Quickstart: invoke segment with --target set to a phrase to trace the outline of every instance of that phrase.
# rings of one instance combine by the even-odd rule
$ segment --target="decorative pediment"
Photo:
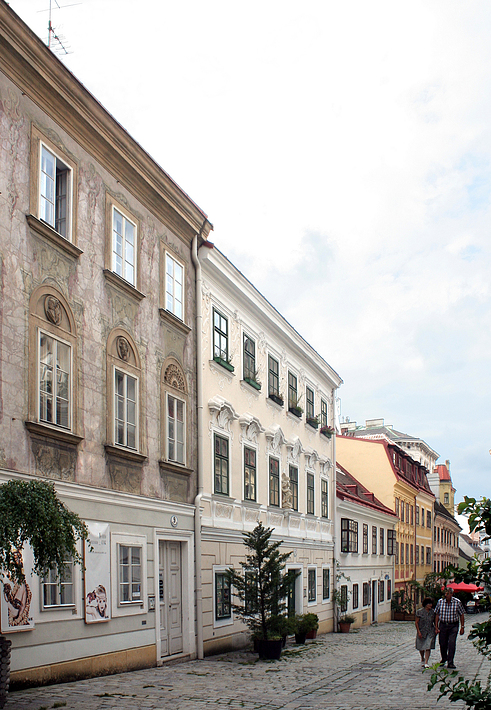
[[[306,467],[312,470],[314,469],[316,464],[320,459],[319,455],[317,451],[312,449],[306,449],[304,452],[306,459]]]
[[[319,458],[320,468],[320,473],[326,476],[328,476],[333,466],[331,459],[322,457]]]
[[[212,415],[212,423],[219,428],[230,432],[230,425],[234,420],[238,419],[238,415],[235,411],[231,403],[230,403],[218,395],[208,401],[208,405],[210,412]]]
[[[241,428],[242,438],[254,443],[258,443],[258,435],[265,431],[257,417],[253,416],[247,412],[239,417],[239,424]]]
[[[281,428],[279,425],[273,425],[265,431],[265,435],[267,443],[267,453],[272,453],[278,455],[280,450],[281,446],[287,442]]]
[[[287,462],[298,466],[300,454],[304,451],[302,444],[298,436],[292,440],[286,442],[287,452]]]

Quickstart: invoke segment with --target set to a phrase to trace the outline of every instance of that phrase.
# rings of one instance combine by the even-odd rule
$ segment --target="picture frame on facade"
[[[85,623],[99,623],[109,621],[111,617],[110,608],[110,527],[108,523],[87,522],[89,536],[84,546],[85,583],[84,596],[84,605]]]
[[[1,634],[33,630],[35,625],[32,615],[31,603],[32,599],[32,588],[34,577],[32,573],[33,559],[32,552],[28,546],[25,546],[22,552],[22,560],[24,569],[25,579],[23,583],[19,583],[14,581],[4,574],[0,572],[1,604],[0,616],[1,620]]]

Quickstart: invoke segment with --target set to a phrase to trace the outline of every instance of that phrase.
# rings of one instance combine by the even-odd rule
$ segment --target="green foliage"
[[[428,688],[428,691],[439,685],[440,697],[446,696],[453,702],[463,701],[467,707],[476,710],[488,710],[491,706],[491,685],[489,681],[484,688],[476,676],[471,679],[466,679],[462,676],[457,677],[457,671],[450,673],[446,670],[435,665]],[[487,535],[486,539],[491,538],[491,499],[483,498],[479,501],[466,496],[463,502],[459,504],[458,509],[459,514],[468,514],[470,532],[482,531]],[[480,561],[475,558],[468,563],[466,570],[455,568],[451,571],[456,582],[475,582],[491,587],[491,559]],[[491,660],[491,619],[484,622],[473,624],[469,637],[480,654]]]
[[[76,513],[69,510],[58,498],[53,484],[46,481],[36,480],[26,481],[12,480],[0,486],[0,568],[10,576],[12,580],[22,582],[24,578],[21,557],[18,553],[26,542],[30,544],[34,557],[34,572],[43,577],[52,568],[63,569],[65,560],[72,559],[77,563],[82,563],[82,558],[76,547],[77,540],[87,540],[88,534],[86,526]]]
[[[283,574],[288,559],[291,553],[280,553],[279,549],[283,541],[271,542],[272,528],[265,528],[260,521],[252,532],[243,534],[244,544],[248,550],[245,560],[240,562],[242,572],[232,569],[228,569],[228,577],[235,590],[235,596],[240,600],[241,604],[232,603],[234,611],[243,620],[257,637],[266,640],[278,634],[274,626],[278,625],[277,617],[284,616],[286,609],[286,599],[290,587],[300,572],[291,570]]]
[[[308,613],[304,614],[295,616],[295,634],[305,634],[311,631],[317,631],[319,624],[318,615],[313,613]]]

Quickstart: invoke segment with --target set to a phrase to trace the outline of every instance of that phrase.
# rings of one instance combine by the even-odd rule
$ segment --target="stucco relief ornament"
[[[165,383],[183,392],[186,391],[184,379],[182,374],[178,367],[174,364],[170,364],[165,371],[164,379]]]
[[[250,414],[246,413],[239,417],[239,424],[241,428],[242,438],[254,443],[258,444],[258,435],[264,432],[264,427],[262,427],[258,418]]]
[[[326,460],[321,461],[321,474],[328,475],[331,470],[333,467],[332,461],[329,458]]]
[[[222,429],[230,432],[230,423],[239,418],[231,403],[228,402],[220,396],[216,396],[208,401],[208,407],[212,416],[212,423],[216,426]]]
[[[307,462],[307,467],[313,470],[314,469],[316,464],[319,460],[319,456],[317,452],[318,451],[312,450],[304,452],[306,456]]]
[[[126,362],[129,360],[130,354],[130,346],[128,340],[122,336],[118,336],[116,343],[117,352],[120,359]]]
[[[287,462],[298,465],[299,461],[299,457],[302,452],[303,454],[303,447],[299,437],[296,437],[291,441],[286,442],[287,452]]]
[[[282,509],[292,509],[292,492],[290,486],[290,481],[288,476],[283,471],[281,480],[282,496]]]
[[[53,296],[46,296],[44,307],[47,320],[55,325],[59,326],[62,321],[62,308],[61,304],[59,300]]]
[[[267,452],[269,453],[278,454],[282,445],[285,444],[286,440],[284,435],[279,425],[274,425],[265,431],[265,435],[267,442]]]

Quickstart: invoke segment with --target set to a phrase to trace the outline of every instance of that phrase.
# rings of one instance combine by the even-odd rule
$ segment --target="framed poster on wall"
[[[84,594],[85,604],[85,623],[107,622],[110,618],[110,524],[87,521],[89,536],[84,546],[85,584]]]
[[[1,591],[1,634],[32,630],[35,626],[32,616],[31,609],[31,605],[32,595],[31,588],[34,578],[32,573],[33,559],[31,549],[26,545],[22,551],[18,551],[14,553],[19,559],[24,568],[25,579],[23,583],[19,583],[12,580],[6,574],[0,573],[1,579],[0,585]]]

